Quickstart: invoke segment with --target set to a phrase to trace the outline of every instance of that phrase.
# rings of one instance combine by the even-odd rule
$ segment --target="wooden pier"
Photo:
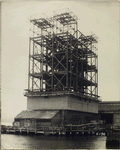
[[[9,128],[4,131],[4,133],[8,133],[19,134],[36,134],[51,135],[65,135],[65,129],[61,127],[42,127],[42,126],[38,128]]]
[[[102,125],[102,127],[98,125],[100,124],[92,123],[87,123],[87,124],[73,125],[66,125],[65,128],[66,134],[73,134],[88,135],[106,135],[105,129]]]
[[[66,125],[63,127],[58,127],[44,126],[40,126],[36,128],[22,128],[14,127],[6,128],[5,133],[22,134],[36,134],[53,135],[76,135],[74,134],[81,135],[106,135],[104,127],[102,127],[98,124],[94,123],[86,123],[88,124],[72,125]]]

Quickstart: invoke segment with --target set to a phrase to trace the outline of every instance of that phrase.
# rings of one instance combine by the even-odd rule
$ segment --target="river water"
[[[51,136],[45,135],[47,136],[41,135],[24,135],[6,134],[1,134],[1,148],[4,149],[106,149],[106,137],[104,136],[93,136],[95,135],[89,136],[91,135],[83,136],[78,135],[72,136]]]

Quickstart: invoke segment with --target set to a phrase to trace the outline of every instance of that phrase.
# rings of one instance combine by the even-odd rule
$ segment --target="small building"
[[[107,124],[112,124],[113,126],[117,126],[118,127],[119,126],[120,128],[120,101],[104,101],[99,103],[99,108],[98,106],[99,110],[98,108],[100,116],[101,119],[106,121]]]
[[[14,125],[15,127],[24,128],[38,128],[42,126],[48,126],[46,127],[52,126],[52,127],[56,126],[60,126],[61,122],[60,121],[60,112],[58,111],[48,111],[44,110],[36,111],[30,111],[24,110],[26,111],[23,111],[16,116],[14,121]]]

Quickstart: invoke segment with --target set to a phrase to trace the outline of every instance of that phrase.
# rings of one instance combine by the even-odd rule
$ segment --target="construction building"
[[[103,101],[105,102],[100,102],[99,105],[99,112],[101,120],[103,120],[107,123],[105,124],[111,124],[115,127],[120,127],[120,101]]]
[[[30,22],[31,25],[29,43],[29,63],[28,88],[24,94],[27,98],[27,110],[22,112],[16,116],[14,124],[17,126],[23,127],[50,126],[63,126],[67,124],[80,124],[89,122],[92,120],[98,119],[98,104],[99,100],[98,91],[98,67],[97,44],[97,38],[93,35],[89,35],[87,36],[81,33],[78,29],[78,18],[73,12],[68,9],[54,11],[53,17],[48,17],[44,14],[40,16],[31,17]]]

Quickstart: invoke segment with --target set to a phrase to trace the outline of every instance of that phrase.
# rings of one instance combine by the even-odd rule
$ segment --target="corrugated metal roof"
[[[21,118],[26,119],[28,118],[29,119],[51,119],[56,115],[58,111],[41,111],[43,110],[39,111],[29,111],[25,110],[27,111],[23,111],[16,116],[15,119],[23,119]]]

